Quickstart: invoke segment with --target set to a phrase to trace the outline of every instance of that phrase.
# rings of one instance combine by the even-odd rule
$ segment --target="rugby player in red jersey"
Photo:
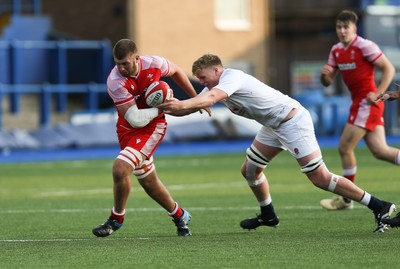
[[[177,202],[173,199],[165,186],[158,177],[153,160],[153,154],[164,137],[167,126],[165,115],[160,109],[148,107],[144,99],[146,89],[154,82],[160,80],[161,77],[171,77],[191,98],[197,95],[188,77],[181,68],[172,62],[160,56],[138,56],[136,44],[131,39],[120,39],[113,48],[113,57],[116,65],[111,71],[107,80],[108,93],[114,102],[118,116],[116,127],[121,150],[114,162],[112,171],[114,186],[113,185],[114,204],[109,217],[105,222],[92,230],[93,234],[99,237],[105,237],[117,230],[122,226],[124,219],[128,197],[131,189],[131,174],[135,175],[146,193],[168,212],[177,228],[177,235],[182,236],[192,235],[188,226],[191,216],[187,211],[178,206]]]
[[[354,149],[363,138],[367,146],[375,158],[395,164],[400,166],[400,150],[387,145],[383,120],[384,102],[379,102],[378,97],[385,93],[393,79],[396,70],[375,42],[357,36],[357,15],[352,11],[344,10],[336,17],[336,33],[340,42],[332,46],[329,56],[328,63],[322,67],[321,82],[325,87],[331,85],[339,71],[350,92],[352,101],[348,119],[341,136],[339,144],[339,149],[344,177],[354,182],[357,170],[357,164]],[[345,197],[336,197],[321,200],[321,206],[329,210],[340,210],[353,208],[353,202]],[[379,82],[376,86],[374,74],[377,67],[382,73]]]

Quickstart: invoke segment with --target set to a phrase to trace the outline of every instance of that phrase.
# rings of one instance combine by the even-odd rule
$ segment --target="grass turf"
[[[0,268],[261,268],[374,268],[397,267],[400,230],[394,229],[382,234],[371,233],[375,226],[373,215],[368,209],[357,204],[352,211],[332,212],[324,211],[319,205],[319,200],[333,195],[315,188],[300,171],[296,162],[286,151],[274,160],[265,171],[270,183],[274,206],[281,220],[279,228],[261,227],[254,231],[244,231],[238,225],[243,218],[255,216],[258,211],[257,203],[239,172],[245,154],[156,157],[157,171],[175,199],[192,214],[190,226],[194,236],[185,238],[176,236],[176,228],[165,212],[145,194],[133,177],[132,191],[128,204],[126,219],[123,228],[108,238],[94,238],[90,229],[107,219],[112,203],[112,189],[111,168],[113,160],[0,164],[0,216],[3,230],[0,235]],[[379,198],[399,204],[400,198],[399,167],[375,160],[366,149],[357,149],[359,171],[357,177],[357,184]],[[340,161],[336,150],[324,150],[324,160],[331,171],[340,174]]]

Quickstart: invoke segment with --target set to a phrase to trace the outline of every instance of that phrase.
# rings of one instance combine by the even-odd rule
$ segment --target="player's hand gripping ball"
[[[173,97],[173,92],[169,85],[166,82],[162,81],[156,81],[151,84],[150,84],[145,93],[145,96],[146,104],[151,107],[155,107],[163,103]]]

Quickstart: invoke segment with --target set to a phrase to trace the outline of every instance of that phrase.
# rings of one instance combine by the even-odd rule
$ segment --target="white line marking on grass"
[[[92,210],[84,209],[28,209],[26,210],[0,210],[0,213],[13,214],[21,214],[40,213],[83,213],[91,211]]]
[[[107,194],[113,193],[112,192],[112,188],[108,189],[101,189],[81,190],[62,190],[54,191],[42,192],[38,193],[37,197],[56,197],[67,196],[71,196],[84,195],[82,196],[88,195]]]
[[[199,189],[209,189],[233,187],[243,187],[248,185],[243,181],[237,181],[239,182],[235,182],[215,183],[209,183],[189,184],[169,185],[166,187],[171,190],[180,190]]]
[[[220,188],[239,187],[243,187],[248,185],[243,181],[238,181],[236,182],[214,183],[185,184],[169,185],[167,186],[169,190],[176,190],[209,189]],[[69,196],[84,195],[82,196],[88,195],[107,194],[112,193],[112,187],[105,189],[78,190],[59,190],[43,192],[39,192],[36,196],[41,197],[52,197]],[[132,188],[132,192],[142,191],[142,189]]]
[[[4,242],[7,243],[12,243],[39,242],[65,242],[84,241],[89,241],[96,240],[96,238],[92,238],[90,239],[88,238],[84,239],[80,238],[66,239],[58,238],[60,239],[8,239],[0,240],[0,243]],[[148,240],[151,238],[109,238],[105,239],[108,241],[112,241],[119,240],[117,241],[124,240]]]

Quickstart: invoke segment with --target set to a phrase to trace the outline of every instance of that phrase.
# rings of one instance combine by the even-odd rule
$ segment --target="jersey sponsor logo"
[[[356,63],[354,62],[352,63],[351,63],[338,64],[338,66],[340,70],[351,70],[356,69]]]

